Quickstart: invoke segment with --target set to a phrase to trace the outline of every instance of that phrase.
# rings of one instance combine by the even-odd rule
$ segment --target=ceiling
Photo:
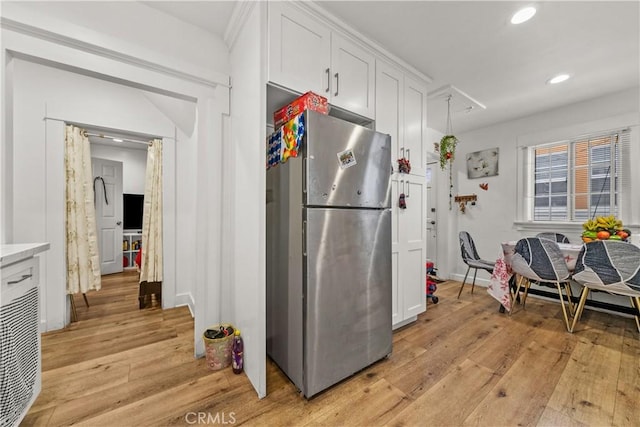
[[[437,90],[452,85],[457,89],[451,109],[453,131],[460,133],[567,105],[640,85],[640,1],[405,1],[315,1],[319,5],[354,29],[373,40],[432,79],[429,85],[428,126],[445,133],[447,108],[446,94],[451,90]],[[149,5],[222,37],[235,5],[229,1],[184,2],[144,2]],[[513,13],[522,7],[533,4],[537,7],[537,13],[531,20],[520,25],[512,25],[509,21]],[[548,79],[559,73],[567,73],[573,77],[567,81],[556,85],[545,84]],[[466,108],[473,104],[466,96],[477,102],[472,109]]]

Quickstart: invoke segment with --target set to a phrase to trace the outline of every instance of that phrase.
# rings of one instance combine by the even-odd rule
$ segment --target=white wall
[[[224,303],[222,312],[230,317],[245,337],[245,369],[260,397],[266,396],[266,338],[265,227],[265,136],[264,132],[266,112],[266,62],[262,56],[266,51],[265,4],[254,3],[231,50],[231,70],[234,80],[231,101],[231,158],[236,159],[236,165],[242,165],[228,171],[229,184],[234,196],[231,202],[235,238],[228,242],[234,255],[234,275],[228,283],[229,289],[222,294],[229,300]]]
[[[121,162],[123,165],[123,193],[128,194],[144,194],[146,165],[146,160],[147,154],[146,149],[136,149],[120,147],[113,145],[108,145],[93,143],[91,145],[91,157]]]
[[[229,69],[227,48],[221,39],[197,27],[189,25],[166,13],[147,6],[141,2],[133,1],[116,1],[94,2],[72,1],[40,1],[34,2],[2,1],[3,16],[43,28],[83,42],[107,48],[118,54],[128,55],[151,63],[212,80],[225,79]]]
[[[462,230],[468,231],[473,237],[480,255],[487,259],[497,258],[500,252],[499,242],[517,239],[536,234],[518,230],[514,224],[516,220],[517,184],[516,174],[519,169],[516,157],[516,147],[527,142],[553,142],[557,138],[602,130],[607,130],[639,124],[640,118],[640,100],[638,87],[628,90],[485,128],[463,134],[457,135],[460,141],[456,154],[454,182],[454,194],[478,194],[478,204],[474,207],[468,207],[466,213],[462,214],[456,210],[450,212],[450,217],[454,224],[448,239],[451,246],[449,250],[451,258],[456,260],[449,272],[450,277],[461,280],[466,269],[457,250],[458,242],[457,233]],[[467,153],[499,146],[499,176],[482,179],[467,179],[465,159]],[[484,191],[478,187],[480,182],[487,182],[490,190]],[[478,277],[486,280],[489,276],[479,271]],[[634,180],[636,186],[640,180]]]
[[[437,236],[437,265],[435,266],[439,277],[446,278],[448,273],[451,269],[452,259],[449,255],[450,242],[449,241],[455,224],[449,208],[449,176],[448,169],[442,170],[439,164],[439,152],[435,152],[433,143],[439,143],[444,134],[432,128],[427,128],[427,151],[431,153],[432,158],[438,159],[438,164],[434,166],[433,170],[437,174],[436,181],[436,188],[431,190],[436,199],[435,201],[428,200],[428,206],[436,206]],[[432,255],[427,254],[429,258]]]
[[[63,119],[67,121],[148,134],[166,136],[174,133],[175,125],[151,104],[139,90],[126,87],[25,61],[15,60],[14,66],[16,71],[13,88],[15,94],[13,148],[13,219],[12,228],[14,242],[50,241],[51,249],[44,255],[45,263],[42,274],[44,278],[41,295],[43,324],[46,330],[58,329],[65,324],[65,309],[64,292],[65,286],[64,267],[64,214],[62,209],[64,193],[63,160],[63,133],[57,131],[62,127],[60,122],[44,122],[45,108],[47,116]],[[107,156],[120,161],[131,157],[146,164],[146,152],[137,150],[123,150],[119,153]],[[173,303],[175,292],[175,281],[167,274],[167,303]],[[167,208],[171,209],[175,201],[175,186],[170,180],[165,188],[171,191],[166,196]],[[166,164],[175,164],[171,148],[176,142],[169,140],[164,143],[167,148],[165,158]],[[171,250],[167,255],[167,268],[172,271],[176,270],[174,257]],[[137,181],[131,191],[144,193],[144,171],[142,171],[141,188]],[[168,239],[175,240],[175,226],[164,229]],[[108,147],[95,146],[94,155],[101,153],[107,155]],[[60,220],[60,226],[52,229],[50,222]],[[52,127],[58,130],[51,132]]]

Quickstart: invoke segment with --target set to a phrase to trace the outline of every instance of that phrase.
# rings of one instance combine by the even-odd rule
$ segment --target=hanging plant
[[[445,170],[448,165],[449,171],[449,210],[452,210],[453,188],[453,175],[452,166],[455,155],[455,150],[458,140],[453,134],[450,107],[451,95],[449,95],[447,99],[447,114],[446,135],[441,138],[438,148],[440,153],[440,165],[442,170]]]
[[[445,170],[448,163],[453,162],[454,158],[456,145],[459,140],[453,135],[445,135],[441,140],[439,144],[440,156],[440,165],[442,170]]]

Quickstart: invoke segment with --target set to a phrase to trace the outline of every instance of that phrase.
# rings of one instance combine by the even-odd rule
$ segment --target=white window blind
[[[583,222],[592,217],[614,215],[619,216],[620,212],[621,189],[629,187],[629,167],[624,160],[629,158],[630,130],[621,130],[577,138],[572,140],[531,147],[531,152],[533,159],[533,211],[532,216],[534,221],[570,221]]]

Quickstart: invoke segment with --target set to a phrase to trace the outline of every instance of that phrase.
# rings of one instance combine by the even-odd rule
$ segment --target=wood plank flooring
[[[458,282],[448,282],[438,285],[439,304],[429,302],[428,309],[415,323],[394,332],[394,354],[311,399],[305,400],[272,361],[267,363],[267,397],[260,401],[245,375],[234,375],[230,368],[220,371],[208,371],[204,359],[193,359],[193,321],[186,307],[162,311],[156,304],[150,309],[138,310],[136,273],[105,276],[102,291],[87,294],[91,306],[87,308],[80,296],[76,301],[80,321],[64,330],[43,334],[43,390],[21,425],[152,426],[210,424],[272,426],[460,426],[464,425],[485,426],[640,426],[640,340],[633,319],[586,310],[575,334],[566,333],[559,304],[529,297],[526,310],[518,309],[511,317],[498,313],[498,304],[480,287],[471,295],[467,287],[458,301]]]

